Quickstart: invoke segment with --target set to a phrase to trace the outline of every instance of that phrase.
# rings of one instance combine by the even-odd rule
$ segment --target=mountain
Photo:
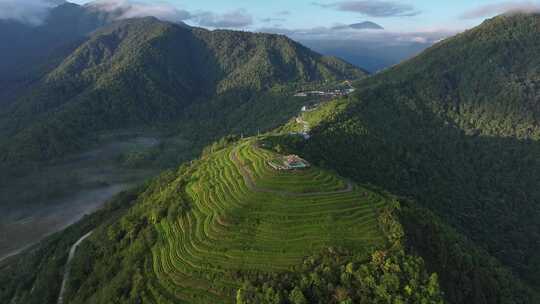
[[[395,203],[391,196],[345,180],[331,172],[312,166],[301,171],[281,171],[273,169],[268,163],[283,164],[283,155],[276,153],[275,137],[242,138],[228,137],[208,147],[200,159],[163,175],[137,190],[120,195],[103,211],[87,218],[64,233],[52,238],[31,253],[0,266],[1,300],[13,303],[55,303],[60,292],[62,265],[69,262],[70,279],[61,297],[68,303],[110,303],[112,298],[118,303],[307,303],[344,301],[355,302],[407,298],[430,303],[443,303],[436,275],[427,272],[421,259],[414,255],[405,253],[402,244],[402,228],[394,214]],[[94,231],[77,249],[76,259],[66,262],[68,246],[90,231]],[[16,265],[36,265],[41,265],[38,270],[17,269]]]
[[[89,10],[81,6],[70,3],[63,3],[51,9],[42,24],[36,25],[29,24],[14,20],[0,20],[0,41],[10,41],[0,45],[0,96],[0,105],[10,102],[26,90],[28,86],[38,81],[48,69],[76,48],[86,36],[98,28],[112,21],[112,17],[102,12]]]
[[[109,16],[105,13],[89,10],[81,6],[70,3],[65,3],[51,9],[43,23],[36,26],[24,23],[14,20],[0,20],[0,38],[3,41],[10,41],[10,43],[0,45],[0,51],[2,55],[0,59],[0,65],[3,77],[23,66],[42,64],[53,51],[57,49],[78,41],[93,31],[111,21]]]
[[[349,25],[350,28],[355,29],[362,30],[366,29],[375,30],[382,30],[385,28],[381,26],[380,25],[370,21],[364,21],[366,22],[357,23]]]
[[[365,30],[381,30],[385,29],[381,26],[373,22],[367,21],[363,22],[346,25],[339,25],[332,28],[335,29],[342,30],[344,29]]]
[[[266,92],[277,86],[287,86],[291,87],[314,82],[322,83],[346,79],[354,79],[366,76],[364,72],[338,59],[319,55],[283,36],[226,31],[209,31],[161,21],[154,18],[143,18],[119,21],[96,31],[66,57],[42,76],[38,82],[28,87],[26,93],[18,97],[0,119],[0,129],[9,145],[3,145],[2,159],[9,162],[18,159],[44,160],[60,156],[81,146],[86,136],[94,132],[122,128],[170,123],[179,120],[188,107],[207,105],[205,112],[212,112],[211,101],[224,103],[223,96],[239,101],[251,99],[257,93]]]
[[[397,44],[389,44],[384,41],[380,42],[376,41],[368,41],[344,40],[335,39],[331,40],[300,40],[301,43],[318,52],[330,56],[335,56],[345,60],[372,73],[376,73],[404,61],[412,58],[431,46],[431,43],[411,42],[405,42]]]
[[[480,26],[439,43],[415,58],[358,83],[356,95],[348,106],[316,127],[309,142],[299,148],[310,160],[338,170],[340,174],[363,183],[369,183],[401,196],[415,200],[451,225],[477,246],[518,276],[521,281],[537,291],[540,284],[540,272],[538,254],[540,241],[539,184],[540,165],[538,85],[540,62],[535,54],[540,51],[537,26],[540,22],[540,14],[517,14],[510,16],[500,16],[487,21]],[[449,257],[457,253],[449,246],[438,244],[431,246],[422,245],[419,250],[441,277],[441,283],[451,303],[507,303],[500,299],[506,291],[502,288],[503,280],[487,278],[477,266],[482,263],[480,259],[449,263]],[[433,234],[416,227],[414,240],[418,246],[433,241]],[[451,271],[460,267],[470,269],[463,277]],[[466,290],[459,286],[471,286],[473,281],[474,288]]]

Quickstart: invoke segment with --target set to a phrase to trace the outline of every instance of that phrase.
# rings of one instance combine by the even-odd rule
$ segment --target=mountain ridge
[[[29,90],[29,94],[12,103],[11,110],[5,113],[7,127],[3,132],[21,142],[22,146],[33,146],[38,136],[44,146],[27,149],[33,159],[48,158],[63,154],[65,149],[70,150],[70,143],[56,147],[47,147],[47,136],[55,137],[54,141],[75,140],[90,131],[128,127],[138,123],[166,123],[180,117],[186,106],[225,94],[240,94],[267,91],[277,85],[284,85],[331,81],[362,77],[366,73],[338,59],[321,56],[283,36],[226,31],[212,31],[186,27],[149,17],[118,21],[97,31],[61,63],[44,77],[42,81]],[[59,134],[63,128],[52,124],[69,122],[71,129],[79,131],[67,137]],[[25,149],[19,146],[12,152],[4,152],[4,160],[20,154]],[[42,132],[56,133],[47,135]]]
[[[540,16],[536,14],[519,14],[510,16],[500,16],[485,22],[479,27],[440,42],[414,58],[358,83],[355,95],[348,107],[313,130],[312,138],[301,150],[318,161],[359,182],[374,184],[398,195],[414,199],[433,212],[491,254],[533,288],[539,284],[536,253],[538,249],[538,179],[540,165],[536,160],[539,153],[537,90],[538,68],[540,64],[533,54],[540,49],[538,36]],[[478,296],[489,303],[493,301],[493,288],[487,284]],[[456,292],[452,301],[458,301],[463,296]]]

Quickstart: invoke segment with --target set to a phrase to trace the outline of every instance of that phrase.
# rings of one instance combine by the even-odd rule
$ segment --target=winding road
[[[67,282],[69,279],[69,275],[71,268],[71,262],[75,255],[77,249],[80,244],[94,232],[90,230],[90,232],[83,236],[71,247],[66,265],[59,295],[57,303],[59,304],[63,304],[64,300],[64,296]]]

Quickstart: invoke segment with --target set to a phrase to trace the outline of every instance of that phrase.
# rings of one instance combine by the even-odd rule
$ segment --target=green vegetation
[[[398,195],[412,199],[433,212],[475,245],[450,245],[445,232],[437,236],[444,245],[439,244],[433,239],[427,239],[436,251],[421,251],[432,266],[449,265],[440,275],[447,299],[454,303],[497,303],[512,303],[512,298],[521,299],[521,303],[534,303],[533,295],[540,285],[539,250],[540,213],[538,184],[540,147],[538,143],[535,98],[531,87],[537,77],[537,56],[531,55],[539,49],[538,40],[534,35],[540,15],[516,15],[498,17],[473,30],[441,42],[418,57],[385,72],[358,83],[358,91],[341,113],[327,118],[312,130],[311,140],[293,142],[297,150],[310,161],[338,171],[341,175],[362,183],[369,183]],[[447,259],[450,251],[457,260],[454,264],[463,266],[457,270]],[[490,267],[494,257],[501,267]],[[474,286],[474,291],[460,287],[465,285]],[[522,286],[531,287],[524,293]],[[436,246],[448,246],[448,251]]]
[[[287,121],[302,104],[302,99],[292,97],[295,90],[324,83],[328,85],[341,79],[364,76],[363,72],[341,61],[321,56],[282,36],[224,31],[210,31],[159,21],[153,18],[119,21],[102,28],[62,50],[43,66],[24,71],[29,77],[20,88],[22,93],[6,101],[8,105],[0,108],[0,193],[1,223],[7,225],[45,210],[50,210],[66,200],[76,200],[78,194],[119,185],[123,186],[154,174],[159,170],[174,168],[183,162],[195,158],[205,146],[218,138],[232,133],[250,135],[277,127]],[[135,128],[142,137],[154,137],[160,142],[153,147],[137,146],[124,149],[118,156],[89,160],[86,154],[105,149],[124,140],[107,135],[128,133]],[[62,16],[50,15],[59,30],[62,21],[67,32],[76,31],[66,39],[78,37],[99,20],[80,18],[67,18],[77,6],[72,4]],[[16,241],[2,240],[1,249],[9,251],[28,241],[25,236]],[[51,36],[62,35],[51,29]],[[75,25],[78,21],[85,23],[80,28]],[[6,230],[1,224],[0,234]]]
[[[306,258],[302,264],[293,272],[279,276],[258,278],[252,283],[246,283],[237,293],[237,304],[258,303],[288,303],[295,304],[318,303],[425,303],[435,304],[444,303],[438,283],[437,274],[427,275],[422,259],[398,252],[375,251],[369,261],[355,257],[349,252],[337,252],[331,248],[322,254]]]
[[[403,231],[392,210],[396,206],[389,197],[360,186],[345,187],[345,181],[315,167],[299,171],[278,172],[269,168],[266,161],[277,156],[274,152],[257,147],[253,138],[238,141],[233,137],[228,137],[207,148],[202,158],[174,172],[166,172],[145,187],[136,197],[128,200],[134,204],[120,219],[105,223],[94,230],[94,234],[81,244],[71,266],[71,277],[66,295],[67,303],[130,303],[134,302],[157,303],[280,303],[298,303],[304,298],[323,303],[334,303],[371,298],[381,301],[395,300],[413,304],[420,299],[434,303],[442,303],[436,275],[428,275],[421,259],[406,254],[402,245]],[[310,289],[306,282],[307,277],[320,284]],[[278,175],[289,180],[288,184],[276,183]],[[272,295],[260,300],[261,291]]]
[[[276,101],[265,107],[261,101],[272,101],[266,94],[283,99],[302,86],[354,78],[363,77],[365,73],[338,59],[321,56],[283,36],[229,31],[209,31],[160,21],[154,18],[141,18],[121,21],[99,29],[52,70],[45,74],[40,81],[26,88],[27,94],[19,97],[0,116],[0,161],[10,163],[31,160],[43,161],[53,159],[81,149],[96,140],[94,133],[138,126],[176,128],[181,135],[186,127],[203,122],[217,127],[223,134],[213,134],[211,141],[232,131],[241,121],[231,119],[239,117],[264,117],[263,112],[268,106],[273,110],[280,101]],[[272,113],[269,119],[289,119]],[[294,103],[284,103],[290,110]],[[244,115],[246,111],[262,114]],[[264,123],[256,126],[262,128]]]
[[[185,216],[170,222],[161,223],[158,227],[160,243],[154,250],[154,270],[162,288],[186,301],[229,302],[240,282],[235,273],[239,271],[256,271],[273,272],[285,270],[299,263],[303,257],[328,246],[346,246],[369,255],[372,247],[382,242],[376,223],[375,208],[384,203],[384,199],[357,189],[342,193],[318,193],[314,195],[297,196],[297,184],[314,182],[307,175],[289,171],[290,189],[281,183],[278,187],[259,190],[249,187],[250,183],[243,180],[251,178],[240,167],[244,161],[250,161],[255,172],[266,172],[259,177],[254,173],[254,184],[272,185],[272,171],[265,162],[269,155],[254,147],[252,141],[246,141],[238,146],[228,147],[211,155],[200,164],[187,184],[186,193],[191,201],[190,210]],[[322,180],[321,185],[333,182]],[[308,171],[318,171],[314,168]],[[276,191],[272,193],[265,190]]]
[[[403,245],[405,233],[397,215],[400,211],[400,203],[394,200],[379,210],[378,223],[387,240],[388,246],[381,250],[374,251],[368,259],[362,255],[358,255],[353,251],[330,248],[317,255],[305,258],[302,264],[296,267],[293,271],[278,275],[270,276],[251,276],[251,281],[246,282],[237,293],[237,304],[248,303],[342,303],[423,303],[440,304],[445,303],[438,281],[437,273],[428,274],[422,258],[406,253]]]
[[[343,180],[338,178],[333,174],[320,169],[314,170],[309,168],[298,170],[292,172],[286,171],[277,171],[269,166],[267,163],[276,159],[282,160],[284,156],[279,156],[274,152],[262,149],[255,149],[252,147],[246,146],[238,150],[238,157],[242,159],[241,163],[251,175],[254,180],[254,187],[261,189],[270,189],[273,191],[285,191],[297,194],[315,192],[324,192],[346,190],[348,184]]]
[[[0,45],[0,94],[0,103],[3,107],[0,111],[18,96],[23,95],[28,86],[36,83],[56,66],[84,40],[87,35],[114,19],[109,14],[93,10],[71,3],[66,3],[51,10],[47,18],[39,25],[31,25],[13,20],[0,19],[0,41],[5,42]]]
[[[400,220],[403,225],[411,251],[416,252],[425,259],[430,271],[434,271],[439,274],[441,286],[449,303],[537,303],[538,299],[528,287],[515,278],[512,273],[488,253],[444,223],[431,212],[411,202],[405,202],[399,213]]]
[[[64,269],[70,247],[83,235],[100,225],[108,225],[122,216],[131,206],[134,200],[141,191],[142,188],[120,193],[101,210],[85,218],[78,223],[32,247],[19,255],[0,262],[0,303],[26,303],[30,304],[57,303]]]
[[[346,108],[350,98],[342,98],[338,99],[327,101],[320,101],[320,103],[316,103],[316,107],[314,110],[305,112],[300,112],[298,116],[292,119],[287,123],[277,128],[275,132],[279,134],[285,132],[289,133],[292,132],[304,132],[304,125],[296,120],[298,117],[308,124],[311,129],[317,126],[321,123],[325,121],[333,119]]]
[[[299,195],[297,185],[303,183],[331,184],[332,180],[313,181],[310,176],[319,174],[313,172],[308,175],[289,172],[291,184],[278,184],[276,188],[272,187],[276,179],[271,177],[272,169],[264,162],[269,159],[267,154],[252,146],[252,141],[246,141],[237,146],[229,147],[210,156],[201,163],[185,188],[191,202],[190,210],[185,217],[159,225],[160,244],[154,251],[154,270],[162,288],[187,301],[229,302],[239,284],[238,278],[233,275],[238,271],[260,271],[269,272],[285,270],[301,262],[303,257],[329,246],[344,246],[369,254],[370,250],[382,241],[376,225],[376,208],[385,202],[383,198],[357,189],[342,193],[333,192]],[[254,172],[253,177],[255,186],[264,185],[270,188],[249,188],[250,182],[244,180],[252,178],[241,167],[247,161],[251,162]],[[314,167],[307,171],[317,171]]]

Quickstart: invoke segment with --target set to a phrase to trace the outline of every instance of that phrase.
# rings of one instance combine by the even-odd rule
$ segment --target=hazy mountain
[[[33,64],[39,64],[49,56],[51,52],[58,48],[65,46],[78,40],[110,21],[107,14],[95,11],[88,10],[81,6],[75,4],[67,3],[56,7],[51,10],[42,24],[38,25],[31,25],[12,20],[0,20],[0,39],[11,42],[0,47],[0,51],[2,55],[0,59],[0,66],[4,76],[8,70],[10,73],[15,67],[26,66]]]
[[[339,25],[332,28],[335,30],[353,29],[356,30],[381,30],[385,29],[381,26],[373,22],[368,21],[357,23],[345,25]]]
[[[350,28],[360,30],[366,29],[375,30],[382,30],[385,28],[381,26],[380,25],[370,21],[366,21],[364,22],[352,24],[349,25]]]
[[[415,56],[432,45],[429,43],[407,42],[396,44],[386,44],[378,42],[370,42],[350,40],[302,40],[301,43],[323,54],[331,56],[336,56],[345,60],[357,66],[365,69],[372,73],[374,73],[402,62]]]
[[[70,52],[76,48],[86,36],[101,26],[105,25],[113,19],[106,13],[88,10],[81,6],[69,3],[65,3],[51,9],[44,21],[38,25],[29,24],[14,20],[0,20],[0,40],[10,42],[0,44],[0,104],[10,102],[30,84],[34,83]]]

